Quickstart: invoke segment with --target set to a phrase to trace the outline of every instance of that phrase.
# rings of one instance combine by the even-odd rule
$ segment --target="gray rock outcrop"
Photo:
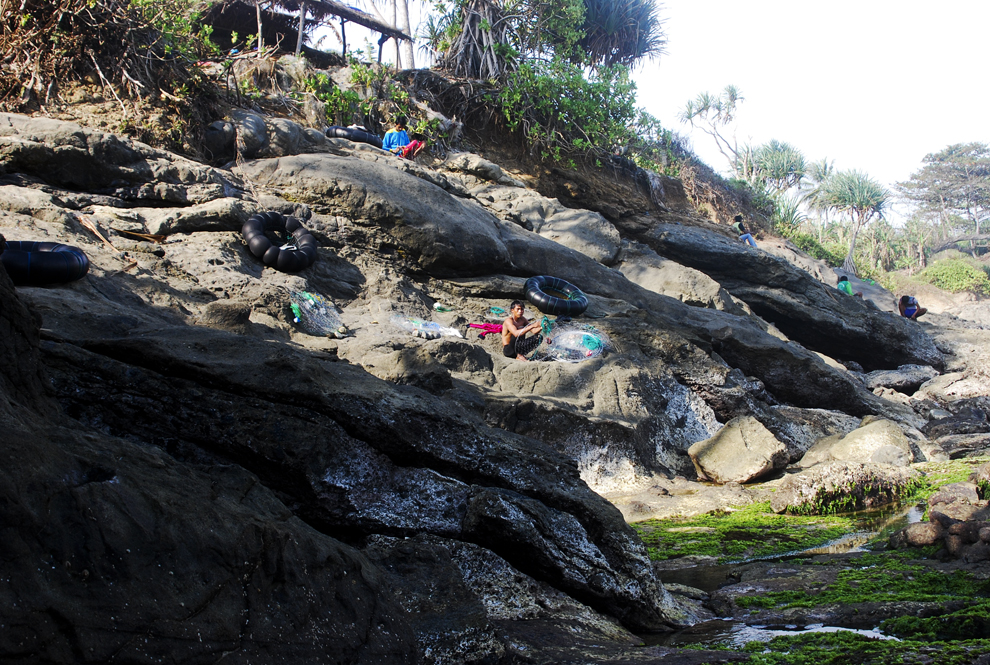
[[[746,302],[755,313],[777,326],[784,334],[811,349],[841,360],[854,360],[868,370],[887,369],[907,364],[922,364],[941,370],[945,361],[932,341],[913,321],[888,315],[860,299],[849,298],[783,259],[722,237],[679,226],[658,224],[637,238],[661,255],[703,272],[717,281],[732,295]]]
[[[798,473],[785,476],[776,487],[776,491],[771,495],[771,508],[778,513],[788,511],[806,514],[826,514],[878,507],[894,502],[907,491],[910,483],[918,477],[918,472],[908,467],[871,463],[839,462],[827,462]]]
[[[865,378],[867,387],[873,390],[880,388],[890,388],[909,395],[914,393],[926,382],[938,376],[938,372],[934,368],[924,365],[905,365],[894,370],[878,370],[868,373]]]
[[[698,472],[699,477],[721,484],[730,482],[745,483],[762,477],[787,465],[788,457],[786,447],[754,417],[741,417],[731,420],[712,438],[695,443],[687,451]]]

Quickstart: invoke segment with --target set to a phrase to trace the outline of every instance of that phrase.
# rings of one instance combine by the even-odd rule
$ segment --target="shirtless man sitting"
[[[542,334],[526,339],[525,335],[532,331],[542,330],[539,322],[530,323],[524,315],[524,304],[517,300],[510,304],[510,316],[504,320],[502,327],[503,355],[508,358],[513,358],[526,361],[525,354],[532,352],[542,340]]]

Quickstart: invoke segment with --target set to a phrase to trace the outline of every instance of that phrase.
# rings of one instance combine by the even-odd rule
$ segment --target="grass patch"
[[[971,665],[978,656],[990,652],[990,640],[969,640],[961,642],[932,642],[877,640],[853,633],[840,631],[833,633],[808,633],[794,636],[776,637],[767,643],[755,642],[748,644],[745,648],[751,655],[748,665],[847,665],[852,662],[861,665],[895,665],[929,663],[941,665]]]
[[[741,608],[809,608],[832,604],[854,604],[874,602],[903,602],[908,601],[933,603],[970,602],[981,604],[990,594],[990,581],[975,579],[969,572],[957,570],[949,574],[915,563],[908,563],[907,558],[918,554],[907,552],[894,552],[882,554],[864,554],[856,560],[856,567],[839,572],[835,583],[813,592],[795,591],[774,592],[738,598],[735,603]]]
[[[922,482],[916,489],[911,498],[921,501],[926,500],[940,488],[949,484],[968,481],[971,475],[982,465],[990,461],[990,457],[981,457],[963,458],[941,462],[928,462],[916,465],[916,469],[924,474]]]
[[[633,525],[645,543],[652,560],[663,560],[688,556],[713,556],[724,562],[781,555],[822,545],[855,530],[855,521],[845,517],[809,517],[774,514],[768,501],[735,510],[689,518],[644,521]]]
[[[961,640],[977,638],[986,639],[990,638],[990,600],[985,600],[965,608],[933,616],[920,617],[908,616],[892,618],[882,622],[881,626],[885,633],[904,638],[930,640]]]

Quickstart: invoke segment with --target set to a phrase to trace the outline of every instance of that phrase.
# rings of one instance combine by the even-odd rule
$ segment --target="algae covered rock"
[[[919,477],[918,472],[908,467],[900,467],[883,464],[868,464],[849,462],[829,462],[784,478],[771,497],[771,507],[776,513],[791,512],[810,514],[824,514],[874,508],[894,502],[907,491],[911,483]]]

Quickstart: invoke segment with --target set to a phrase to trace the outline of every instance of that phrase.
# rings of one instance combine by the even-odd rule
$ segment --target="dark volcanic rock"
[[[932,340],[915,322],[879,310],[860,299],[847,297],[784,260],[725,238],[676,225],[658,224],[638,238],[663,256],[706,273],[721,284],[734,296],[746,302],[757,314],[776,325],[784,334],[811,349],[838,359],[854,360],[868,370],[895,368],[907,364],[929,365],[939,370],[944,369],[944,360]]]
[[[329,662],[724,662],[746,656],[635,647],[628,630],[660,631],[698,621],[701,615],[662,587],[641,541],[616,508],[590,489],[633,489],[636,497],[694,491],[699,484],[668,476],[691,470],[686,450],[735,417],[747,416],[788,446],[770,455],[774,467],[822,436],[848,433],[854,415],[883,414],[911,433],[923,422],[910,406],[872,394],[854,373],[785,337],[695,270],[694,296],[672,287],[684,302],[632,282],[613,263],[621,238],[602,216],[552,203],[493,165],[460,173],[435,171],[371,148],[318,140],[286,119],[252,120],[261,157],[301,150],[330,151],[242,163],[235,172],[205,166],[121,137],[49,120],[0,115],[0,230],[19,239],[42,238],[83,247],[92,262],[88,276],[70,284],[14,291],[0,269],[0,431],[5,432],[0,481],[0,555],[9,564],[0,586],[0,660],[44,661]],[[461,331],[520,296],[526,276],[551,273],[581,286],[592,300],[586,322],[614,340],[605,355],[579,364],[514,362],[501,356],[500,339],[421,339],[400,331],[392,319],[426,318]],[[320,243],[318,262],[297,275],[266,268],[248,252],[238,231],[244,220],[263,209],[303,218]],[[794,325],[821,304],[828,328],[841,313],[799,275],[766,264],[767,283],[751,289],[767,313],[792,301]],[[328,337],[294,325],[289,301],[302,290],[332,298],[348,335]],[[678,280],[642,272],[690,273],[644,249],[624,256],[621,267],[655,289]],[[885,342],[924,356],[924,337],[904,337],[896,323]],[[700,506],[752,500],[738,485],[691,505]],[[649,211],[630,207],[623,229],[650,229]],[[854,335],[883,320],[854,315]],[[926,413],[947,402],[930,390]]]
[[[36,328],[10,288],[6,273],[0,269],[0,311],[5,330],[0,343],[0,426],[4,440],[0,479],[0,557],[5,561],[0,590],[1,659],[76,662],[118,659],[148,664],[166,659],[189,662],[230,658],[232,662],[323,661],[331,651],[343,663],[416,663],[415,638],[400,607],[393,603],[375,568],[357,551],[299,521],[254,475],[235,465],[186,465],[158,449],[93,430],[78,432],[79,423],[61,417],[55,404],[41,398]]]
[[[536,573],[552,571],[559,583],[594,605],[620,614],[630,625],[657,630],[677,618],[664,616],[659,585],[645,572],[650,566],[640,543],[619,512],[581,483],[573,463],[532,441],[495,432],[463,420],[452,408],[421,393],[404,393],[345,363],[308,362],[283,350],[271,354],[264,343],[242,340],[236,346],[225,343],[225,333],[182,327],[157,335],[88,342],[85,346],[106,356],[96,356],[62,344],[48,347],[68,411],[113,431],[129,432],[177,451],[191,444],[239,462],[299,503],[301,514],[315,524],[344,526],[364,532],[427,533],[482,539],[495,547],[549,547],[554,553],[547,559],[506,557]],[[493,485],[509,492],[489,516],[501,520],[504,511],[542,511],[548,527],[526,532],[522,523],[506,522],[500,538],[489,529],[474,535],[466,519],[477,496],[492,492],[473,485]],[[254,344],[269,372],[261,373],[241,360]],[[69,377],[86,370],[86,389],[69,392]],[[115,399],[113,386],[127,391],[128,400]]]
[[[499,220],[480,207],[452,197],[440,186],[378,161],[322,155],[303,155],[249,162],[238,170],[244,177],[259,181],[311,206],[318,214],[347,216],[361,229],[355,240],[395,243],[416,260],[418,267],[439,278],[500,273],[523,275],[553,274],[578,285],[586,292],[624,301],[649,313],[662,328],[680,333],[686,341],[717,352],[731,365],[763,381],[779,398],[801,406],[834,408],[862,415],[881,412],[887,407],[848,375],[828,366],[814,354],[771,335],[752,319],[692,306],[647,290],[627,280],[619,271],[613,270],[576,251],[510,223]]]
[[[905,365],[895,370],[879,370],[871,372],[866,375],[866,386],[872,390],[881,387],[890,388],[909,395],[913,394],[922,384],[938,375],[938,372],[931,367],[922,365]]]
[[[952,416],[932,420],[920,430],[931,438],[936,439],[947,436],[990,432],[990,423],[985,412],[971,408],[964,408]]]

